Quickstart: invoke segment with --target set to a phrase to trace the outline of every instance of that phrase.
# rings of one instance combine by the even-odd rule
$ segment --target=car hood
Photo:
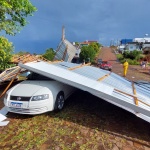
[[[17,96],[32,96],[36,93],[44,88],[46,87],[42,85],[45,84],[42,82],[48,82],[46,81],[37,81],[39,82],[35,81],[25,81],[23,82],[22,82],[15,86],[9,90],[10,95]]]
[[[112,66],[109,64],[105,64],[102,66]]]

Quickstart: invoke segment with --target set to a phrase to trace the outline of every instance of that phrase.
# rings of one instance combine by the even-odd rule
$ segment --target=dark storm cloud
[[[54,1],[50,0],[44,1],[36,0],[32,0],[32,3],[36,6],[38,10],[33,17],[29,17],[28,19],[30,23],[21,31],[21,33],[14,37],[8,38],[15,43],[16,51],[18,51],[23,49],[27,51],[38,53],[44,52],[49,47],[56,48],[61,39],[61,29],[63,24],[65,26],[66,34],[66,38],[70,41],[78,41],[80,42],[86,40],[97,40],[104,45],[109,44],[112,39],[131,38],[139,37],[143,37],[145,33],[150,34],[149,28],[150,24],[149,19],[150,10],[149,8],[150,4],[149,0],[95,0],[88,0],[84,1],[78,0],[56,0]]]

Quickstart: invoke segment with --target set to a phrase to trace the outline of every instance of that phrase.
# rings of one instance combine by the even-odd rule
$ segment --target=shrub
[[[128,60],[129,65],[139,65],[141,63],[135,60],[128,59],[127,62]]]
[[[130,51],[127,50],[123,52],[123,57],[126,58],[130,58]]]
[[[147,57],[144,56],[141,51],[136,50],[129,52],[131,51],[126,50],[126,52],[125,50],[123,54],[118,54],[116,55],[118,60],[122,63],[124,63],[126,58],[127,62],[128,60],[129,65],[139,65],[140,64],[140,60],[143,59],[147,59],[145,60],[150,61],[150,55]]]
[[[139,61],[143,59],[144,59],[145,56],[143,54],[139,54],[136,58],[137,61]]]
[[[116,55],[118,60],[120,60],[124,59],[124,58],[122,54],[118,54]]]
[[[139,65],[141,63],[139,62],[134,59],[135,60],[127,59],[123,58],[123,59],[119,61],[123,64],[125,61],[126,59],[130,66],[131,65]]]
[[[129,51],[125,51],[123,54],[124,58],[134,59],[138,60],[139,59],[141,54],[142,54],[142,52],[137,50],[132,51],[131,52]]]

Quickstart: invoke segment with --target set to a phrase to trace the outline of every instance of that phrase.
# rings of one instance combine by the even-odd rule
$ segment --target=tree
[[[29,52],[23,51],[19,51],[19,52],[15,54],[21,56],[23,55],[30,54]]]
[[[21,27],[25,26],[27,22],[26,19],[27,16],[32,15],[32,13],[36,11],[36,7],[35,7],[31,4],[30,0],[0,0],[0,32],[3,31],[7,32],[5,33],[11,35],[15,35],[17,32],[21,30]]]
[[[93,47],[94,46],[88,45],[90,46],[84,46],[81,48],[80,59],[83,60],[87,61],[89,58],[91,62],[93,62],[96,54],[96,52]]]
[[[56,53],[55,52],[53,49],[54,48],[50,48],[46,50],[45,54],[41,55],[48,60],[52,61],[53,60]]]
[[[94,42],[90,44],[94,49],[96,52],[97,54],[99,51],[99,43]]]
[[[11,60],[13,49],[13,44],[12,43],[8,41],[8,39],[2,36],[0,36],[0,68],[2,69],[6,69],[6,68],[9,64],[9,63]]]
[[[78,46],[79,46],[79,42],[75,42],[75,45]]]

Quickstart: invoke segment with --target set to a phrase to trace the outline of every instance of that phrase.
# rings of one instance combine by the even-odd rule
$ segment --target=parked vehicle
[[[28,77],[27,76],[28,79],[16,85],[7,91],[7,92],[4,99],[4,103],[8,111],[10,112],[22,114],[30,114],[34,115],[35,114],[39,114],[54,110],[58,111],[63,109],[65,100],[76,90],[75,88],[65,84],[59,82],[36,73],[30,73]]]
[[[112,67],[112,65],[107,61],[102,61],[102,62],[99,67],[102,69],[108,70],[111,71]]]
[[[102,62],[102,59],[98,59],[97,62],[97,66],[100,66]]]

